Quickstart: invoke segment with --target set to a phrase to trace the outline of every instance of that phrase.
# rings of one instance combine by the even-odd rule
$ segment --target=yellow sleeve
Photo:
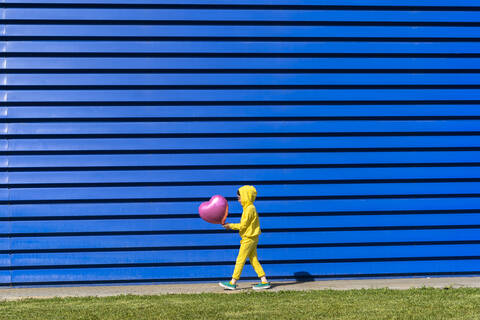
[[[242,214],[241,220],[240,223],[236,224],[229,224],[230,228],[230,229],[235,230],[243,231],[244,230],[250,225],[252,218],[253,207],[249,206]]]

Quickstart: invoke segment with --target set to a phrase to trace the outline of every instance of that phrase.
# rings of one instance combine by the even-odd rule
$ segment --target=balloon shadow
[[[300,283],[311,282],[315,281],[315,278],[309,273],[305,271],[298,271],[300,272],[296,272],[292,275],[295,280],[296,281],[288,282],[278,282],[272,283],[272,287],[278,287],[292,285],[298,284]]]
[[[297,283],[298,282],[310,282],[315,281],[315,279],[310,273],[303,271],[299,271],[301,272],[296,272],[294,273],[294,277]]]

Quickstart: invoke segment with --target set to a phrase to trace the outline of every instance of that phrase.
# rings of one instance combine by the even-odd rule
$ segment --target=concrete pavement
[[[235,291],[226,291],[214,283],[173,284],[145,285],[101,286],[53,287],[29,288],[8,288],[0,289],[0,300],[15,300],[27,298],[77,297],[96,296],[100,297],[133,294],[132,295],[178,294],[185,293],[226,293],[245,292],[251,290],[252,282],[244,281],[246,282],[239,281],[239,290]],[[369,288],[380,288],[403,289],[426,287],[441,288],[449,287],[453,288],[468,287],[473,287],[480,288],[480,277],[437,277],[433,278],[411,278],[389,279],[371,279],[337,280],[301,282],[273,281],[271,291],[279,291],[292,290],[296,291],[329,289],[342,290]]]

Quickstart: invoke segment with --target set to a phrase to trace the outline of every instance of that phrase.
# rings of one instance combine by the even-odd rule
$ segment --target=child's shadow
[[[310,273],[303,271],[298,271],[300,272],[295,272],[293,276],[295,280],[294,282],[280,282],[272,283],[272,288],[274,287],[278,287],[292,285],[300,283],[311,282],[315,281],[315,279]]]

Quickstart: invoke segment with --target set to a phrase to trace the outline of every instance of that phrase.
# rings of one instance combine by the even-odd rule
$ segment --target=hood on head
[[[243,207],[245,207],[251,204],[255,201],[257,194],[257,192],[254,186],[246,185],[238,189],[238,191],[241,197],[241,203]]]

